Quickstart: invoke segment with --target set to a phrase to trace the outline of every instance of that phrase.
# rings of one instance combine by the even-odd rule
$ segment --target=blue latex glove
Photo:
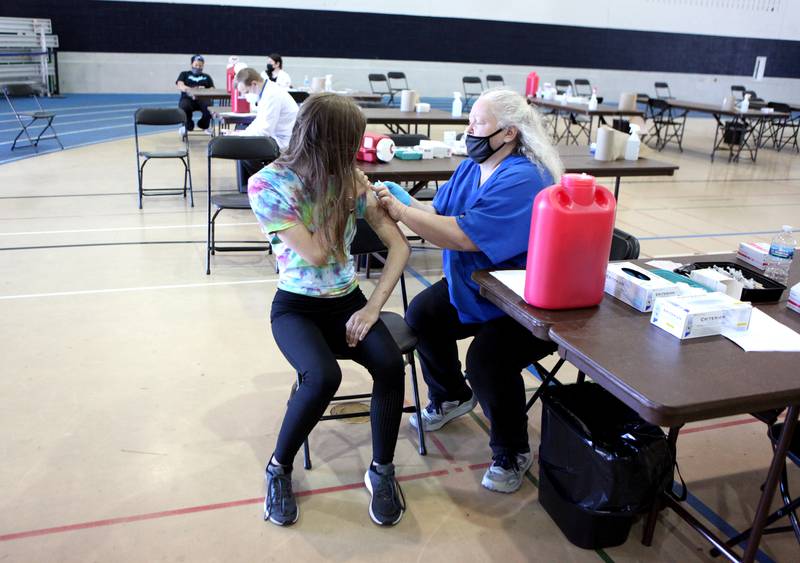
[[[398,184],[394,182],[389,181],[385,181],[381,183],[387,187],[392,195],[399,201],[403,204],[407,206],[411,205],[411,197],[407,191],[403,187]]]

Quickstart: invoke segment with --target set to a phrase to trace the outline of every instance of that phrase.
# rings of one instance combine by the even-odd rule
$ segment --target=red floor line
[[[455,464],[456,462],[455,458],[450,454],[442,442],[434,435],[430,433],[426,433],[426,437],[434,444],[439,451],[443,458],[452,464]]]
[[[262,503],[264,497],[256,497],[247,499],[182,508],[150,513],[106,519],[47,528],[0,535],[0,542],[75,531],[168,517]],[[356,489],[364,487],[363,480],[356,483],[295,492],[297,497],[329,493]],[[431,477],[440,477],[449,474],[450,470],[444,469],[402,476],[398,476],[398,481],[411,481]]]
[[[488,462],[487,462],[486,463],[472,464],[467,467],[471,470],[485,469],[487,468],[492,464]]]
[[[709,425],[684,429],[680,430],[680,435],[706,431],[730,427],[761,422],[757,418],[751,418],[722,422]]]

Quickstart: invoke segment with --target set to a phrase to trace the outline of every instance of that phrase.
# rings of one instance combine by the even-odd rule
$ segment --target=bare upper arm
[[[400,230],[396,222],[392,220],[383,208],[378,203],[377,198],[370,190],[366,194],[366,202],[365,219],[388,249],[393,245],[409,247],[407,240]]]

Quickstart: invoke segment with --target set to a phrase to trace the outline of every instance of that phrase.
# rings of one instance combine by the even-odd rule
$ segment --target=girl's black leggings
[[[401,419],[404,396],[404,363],[400,352],[386,326],[379,320],[360,343],[353,348],[348,347],[345,338],[345,326],[350,316],[366,304],[366,299],[359,288],[345,296],[333,298],[311,297],[278,290],[272,304],[271,323],[274,338],[281,351],[295,370],[300,374],[302,383],[290,400],[279,434],[274,454],[280,463],[290,466],[303,442],[317,423],[340,385],[342,376],[336,357],[354,360],[368,370],[374,380],[370,413],[374,462],[382,464],[390,463],[393,458]]]

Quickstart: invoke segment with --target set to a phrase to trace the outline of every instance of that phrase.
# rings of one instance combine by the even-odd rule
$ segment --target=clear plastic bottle
[[[456,91],[454,94],[454,98],[452,104],[451,113],[452,117],[461,117],[462,115],[463,106],[461,98],[461,93]]]
[[[789,273],[797,241],[794,239],[792,226],[784,225],[781,232],[776,235],[772,240],[767,258],[767,263],[765,271],[765,276],[785,285],[788,283]]]
[[[305,75],[303,85],[304,90],[309,91],[310,89],[310,83],[309,76],[307,75]]]

